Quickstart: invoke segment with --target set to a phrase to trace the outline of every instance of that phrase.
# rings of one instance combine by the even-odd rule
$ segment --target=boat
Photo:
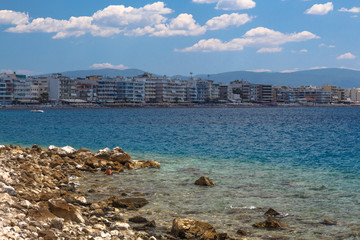
[[[39,109],[34,109],[29,112],[40,113],[44,113],[44,111]]]

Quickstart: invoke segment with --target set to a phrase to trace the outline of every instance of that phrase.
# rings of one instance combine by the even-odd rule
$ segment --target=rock
[[[53,231],[49,230],[45,230],[38,232],[38,236],[43,238],[44,240],[48,240],[57,239],[57,237]]]
[[[245,230],[239,229],[239,231],[238,229],[236,233],[241,236],[246,236],[250,234],[246,231]]]
[[[141,163],[141,168],[160,168],[160,163],[159,163],[155,161],[140,161]]]
[[[66,194],[64,197],[65,200],[69,203],[73,203],[81,205],[87,205],[87,201],[85,197],[81,195],[77,194]]]
[[[204,222],[197,221],[192,219],[187,219],[175,218],[173,221],[171,232],[172,235],[183,239],[194,239],[213,240],[218,239],[218,235],[214,227],[208,223]]]
[[[282,215],[280,213],[275,210],[271,208],[269,209],[268,210],[268,211],[263,214],[267,216],[270,217]]]
[[[50,227],[53,228],[60,230],[64,229],[63,228],[63,220],[60,218],[54,218],[56,219],[52,219],[50,223]]]
[[[133,209],[140,208],[148,204],[148,201],[146,199],[142,198],[124,198],[112,197],[107,200],[110,202],[111,202],[113,207],[120,208],[124,208]]]
[[[115,222],[111,224],[110,229],[112,230],[116,230],[121,231],[130,230],[130,225],[126,223],[116,222]]]
[[[147,223],[148,221],[147,219],[141,216],[136,216],[128,219],[130,220],[128,221],[135,223]]]
[[[332,225],[337,225],[337,223],[338,222],[327,219],[324,219],[321,223],[322,224],[331,226]]]
[[[197,180],[195,181],[195,185],[204,186],[211,186],[215,185],[209,178],[202,176]]]
[[[266,221],[253,224],[253,227],[259,228],[263,228],[271,230],[283,230],[287,227],[278,220],[273,218],[268,218]]]
[[[84,223],[85,221],[82,216],[80,211],[74,206],[70,204],[69,204],[63,199],[52,199],[48,201],[49,205],[49,210],[55,215],[62,218],[69,219],[73,221],[75,221],[79,223]]]
[[[76,150],[70,146],[67,146],[60,148],[53,145],[50,145],[48,148],[52,153],[58,155],[62,157],[68,156],[72,156],[75,152],[76,154]]]
[[[7,185],[1,182],[0,183],[0,192],[2,193],[6,193],[10,195],[11,196],[16,196],[17,194],[16,190],[12,187],[11,186],[7,186]]]
[[[39,205],[32,205],[34,206],[30,209],[29,209],[27,217],[32,217],[36,219],[42,220],[43,219],[49,219],[58,218],[54,214],[49,211],[48,207],[48,203],[44,202],[41,202],[37,204]]]

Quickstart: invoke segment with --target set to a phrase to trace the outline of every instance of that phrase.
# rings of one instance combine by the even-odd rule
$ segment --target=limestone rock
[[[126,223],[116,222],[115,222],[111,224],[110,229],[112,230],[116,230],[121,231],[130,230],[130,225]]]
[[[271,208],[269,209],[268,210],[268,211],[263,214],[267,216],[270,217],[282,215],[280,213],[275,210]]]
[[[271,230],[282,230],[286,229],[286,226],[277,219],[272,218],[268,218],[266,221],[253,224],[253,227],[259,228],[263,228]]]
[[[125,208],[132,209],[140,208],[148,204],[148,201],[146,199],[142,198],[124,198],[112,197],[107,200],[110,202],[111,202],[113,207],[121,208]]]
[[[202,176],[197,180],[195,181],[195,185],[204,186],[211,186],[215,185],[210,179],[204,176]]]
[[[337,225],[337,222],[332,220],[326,219],[325,219],[320,223],[324,225],[329,225],[329,226],[333,225]]]
[[[49,210],[55,215],[62,218],[69,219],[76,222],[82,223],[86,222],[85,221],[82,216],[80,211],[74,206],[70,204],[69,204],[63,199],[52,199],[48,201],[49,205]]]
[[[63,228],[63,219],[59,218],[54,218],[56,219],[52,219],[50,223],[50,227],[53,228],[60,230],[64,229]]]
[[[175,218],[173,221],[171,232],[172,235],[183,239],[194,239],[213,240],[218,239],[218,235],[214,227],[208,223],[204,222],[197,221],[192,219],[187,219]]]
[[[135,223],[147,223],[148,221],[147,219],[141,216],[136,216],[128,219],[130,220],[128,221]]]
[[[16,196],[17,194],[16,190],[12,187],[11,186],[7,186],[7,185],[1,182],[0,183],[0,192],[2,193],[6,193],[10,195],[11,196]]]

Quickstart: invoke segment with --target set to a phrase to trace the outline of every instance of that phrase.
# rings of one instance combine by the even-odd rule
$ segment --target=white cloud
[[[208,4],[217,3],[215,8],[217,9],[226,10],[241,10],[254,8],[256,5],[256,3],[252,0],[192,0],[193,2],[198,3],[206,3]]]
[[[317,67],[312,67],[308,69],[311,70],[316,70],[323,69],[327,69],[328,67],[323,66],[319,66]]]
[[[310,8],[305,11],[306,14],[317,15],[325,15],[329,13],[331,11],[333,11],[334,7],[332,2],[327,2],[329,3],[321,4],[315,4]]]
[[[360,7],[354,7],[350,9],[344,8],[339,9],[338,11],[343,12],[356,13],[360,13]]]
[[[203,34],[206,32],[206,28],[197,24],[192,15],[183,13],[184,14],[181,14],[177,17],[171,20],[170,23],[166,24],[160,24],[155,26],[155,30],[151,33],[151,36],[163,37],[180,35],[185,36],[194,36]]]
[[[249,72],[261,72],[259,73],[264,72],[272,72],[272,70],[268,69],[256,69],[254,70],[246,70]]]
[[[28,23],[29,19],[29,15],[21,12],[17,12],[9,10],[0,10],[0,24],[12,24],[10,25],[24,24]]]
[[[276,48],[262,48],[257,51],[257,53],[272,53],[281,52],[283,49],[279,47],[274,47]]]
[[[120,34],[127,36],[139,36],[148,35],[154,37],[187,36],[196,36],[204,34],[209,30],[216,30],[223,29],[229,26],[239,26],[251,21],[252,17],[247,14],[237,14],[239,13],[226,14],[210,19],[203,26],[197,23],[191,14],[183,13],[172,19],[168,19],[165,15],[173,13],[172,9],[166,8],[164,2],[156,2],[139,8],[127,7],[123,5],[111,5],[103,9],[96,12],[91,16],[70,17],[68,20],[48,18],[37,18],[29,22],[29,17],[23,13],[4,10],[0,11],[0,23],[4,23],[16,25],[5,30],[8,32],[17,33],[30,33],[35,32],[54,33],[53,39],[59,39],[71,37],[79,37],[86,34],[91,34],[92,36],[109,37]]]
[[[93,65],[89,67],[91,68],[100,69],[107,68],[114,69],[123,70],[128,69],[130,68],[123,65],[124,64],[115,65],[108,63],[102,63],[100,64],[93,64]]]
[[[123,5],[111,5],[102,10],[97,11],[93,16],[93,21],[95,25],[102,26],[111,26],[116,27],[134,25],[138,26],[142,26],[153,25],[163,23],[168,19],[162,15],[169,14],[173,12],[170,8],[165,8],[165,4],[162,2],[154,2],[156,3],[146,5],[140,8],[126,7]]]
[[[175,51],[188,52],[192,52],[199,51],[203,52],[222,51],[241,51],[245,47],[268,48],[279,48],[280,45],[291,42],[300,42],[309,40],[319,38],[319,37],[312,33],[307,31],[296,33],[286,34],[276,31],[262,27],[258,27],[250,30],[243,35],[242,38],[237,38],[233,39],[228,42],[224,42],[219,39],[205,39],[201,40],[193,46],[180,50],[176,49]]]
[[[293,69],[280,71],[280,73],[291,73],[299,71],[299,68],[295,68]]]
[[[206,24],[207,29],[212,30],[224,29],[229,26],[239,26],[243,25],[252,20],[252,17],[249,17],[248,14],[243,14],[234,13],[230,14],[224,14],[220,16],[216,17],[215,17],[207,21]]]
[[[349,52],[344,54],[343,54],[337,57],[338,60],[348,60],[355,59],[356,57],[356,56]]]

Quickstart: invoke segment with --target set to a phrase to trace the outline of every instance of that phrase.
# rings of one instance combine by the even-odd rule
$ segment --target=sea
[[[45,113],[33,113],[28,110],[0,110],[0,144],[30,147],[35,144],[45,147],[50,145],[61,146],[69,145],[77,149],[86,147],[94,152],[107,147],[112,148],[118,146],[131,155],[134,160],[154,160],[160,162],[161,169],[142,169],[120,173],[111,177],[105,176],[101,173],[86,174],[76,182],[80,191],[85,192],[92,187],[100,191],[88,196],[89,201],[100,201],[112,195],[144,196],[150,203],[140,210],[139,214],[156,221],[156,225],[169,230],[175,217],[185,217],[207,222],[215,226],[218,232],[227,232],[230,236],[239,237],[236,232],[240,230],[248,232],[248,239],[360,239],[360,107],[303,107],[225,108],[135,108],[113,109],[45,109]],[[252,224],[266,220],[264,214],[270,207],[281,213],[279,220],[288,227],[281,231],[271,231],[253,228]],[[200,187],[193,184],[201,176],[209,177],[216,185],[212,187]],[[330,220],[335,224],[324,224],[324,220]]]

